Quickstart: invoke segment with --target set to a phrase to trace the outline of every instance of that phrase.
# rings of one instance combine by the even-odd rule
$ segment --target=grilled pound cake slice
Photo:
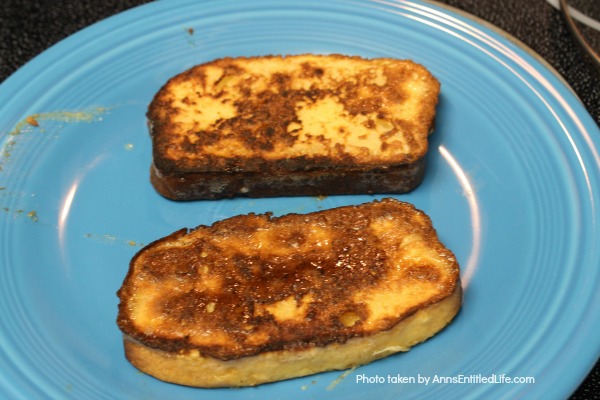
[[[366,59],[355,56],[331,55],[297,55],[220,59],[196,66],[170,79],[153,98],[147,114],[153,148],[151,182],[160,194],[174,200],[212,199],[236,196],[253,197],[371,193],[403,193],[415,188],[423,177],[429,134],[433,128],[440,84],[425,67],[411,61],[386,58]]]
[[[120,298],[118,324],[123,333],[126,358],[138,369],[161,380],[186,385],[204,387],[249,386],[364,364],[409,348],[437,333],[451,321],[461,306],[462,295],[457,260],[439,240],[428,216],[407,203],[387,199],[357,206],[347,206],[303,215],[294,213],[276,218],[268,214],[238,216],[192,230],[180,230],[145,247],[132,259],[130,269],[118,294]]]

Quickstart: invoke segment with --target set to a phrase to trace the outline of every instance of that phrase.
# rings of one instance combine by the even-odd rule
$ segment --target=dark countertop
[[[595,68],[588,57],[581,51],[558,10],[545,0],[441,0],[440,2],[464,11],[483,19],[511,34],[545,59],[572,87],[596,122],[600,125],[600,70]],[[100,2],[92,1],[67,0],[59,2],[42,1],[3,0],[0,9],[0,83],[29,60],[64,38],[91,24],[124,10],[148,2],[147,0],[104,0]],[[595,367],[571,398],[575,400],[590,399],[600,399],[600,362]],[[585,12],[600,21],[600,9],[597,0],[569,0],[569,4]],[[600,49],[600,32],[581,27],[590,42],[596,49]],[[568,368],[568,366],[557,366],[557,368]]]

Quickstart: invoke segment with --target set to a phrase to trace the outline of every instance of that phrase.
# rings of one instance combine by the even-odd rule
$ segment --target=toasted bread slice
[[[189,231],[180,230],[143,248],[131,261],[130,269],[118,294],[120,298],[118,324],[123,333],[126,358],[142,371],[164,381],[200,387],[248,386],[364,364],[399,351],[404,351],[437,333],[451,321],[460,308],[462,297],[458,264],[452,253],[441,244],[428,216],[407,203],[387,199],[357,206],[346,206],[304,215],[292,214],[279,217],[252,214],[234,217]]]
[[[403,193],[415,188],[423,177],[429,134],[433,129],[440,84],[425,67],[411,61],[386,58],[366,59],[355,56],[331,55],[298,55],[221,59],[196,66],[170,79],[153,98],[147,114],[153,146],[151,181],[159,193],[173,200],[211,199],[236,196],[268,197],[273,196],[373,193]]]

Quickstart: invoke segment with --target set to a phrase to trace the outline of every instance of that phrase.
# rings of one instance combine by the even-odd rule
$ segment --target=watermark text
[[[419,374],[415,375],[407,376],[399,374],[375,375],[366,375],[365,373],[356,375],[355,379],[357,384],[419,384],[423,385],[440,384],[535,384],[535,378],[530,376],[509,376],[505,374],[491,374],[487,375],[481,374],[461,374],[446,376],[448,375],[438,375],[428,376]]]

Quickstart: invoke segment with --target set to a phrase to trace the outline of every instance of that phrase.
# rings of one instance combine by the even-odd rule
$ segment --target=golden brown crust
[[[328,187],[341,189],[345,173],[353,173],[366,182],[366,173],[385,175],[403,170],[403,182],[392,187],[380,180],[378,185],[371,185],[368,192],[399,193],[410,190],[418,184],[422,175],[423,159],[427,151],[427,137],[433,126],[440,84],[423,66],[407,60],[383,58],[369,60],[341,55],[300,55],[287,57],[277,56],[224,58],[196,66],[170,79],[156,95],[149,107],[148,118],[153,146],[152,181],[162,195],[177,200],[239,196],[260,196],[289,195],[289,184],[274,183],[259,195],[253,189],[255,175],[272,176],[280,181],[288,174],[295,174],[299,178],[291,186],[298,195],[326,195]],[[314,176],[328,174],[339,181],[319,186]],[[213,177],[212,185],[203,183],[203,173]],[[244,184],[230,183],[229,178],[238,179],[244,177]]]
[[[292,351],[285,350],[264,352],[256,355],[232,360],[221,360],[192,351],[170,352],[149,347],[126,335],[123,337],[126,358],[135,366],[142,371],[164,381],[191,386],[211,388],[249,386],[308,375],[325,371],[346,369],[362,365],[398,352],[407,350],[443,329],[458,313],[462,300],[462,288],[458,284],[451,295],[436,303],[417,311],[404,319],[387,331],[382,331],[368,336],[352,338],[344,343],[334,343],[320,347],[314,346]]]
[[[173,353],[198,351],[204,356],[226,361],[273,351],[293,351],[344,343],[353,338],[365,337],[390,329],[409,316],[452,295],[460,285],[458,265],[452,253],[441,244],[428,217],[408,203],[386,199],[357,206],[347,206],[304,215],[292,214],[279,217],[251,214],[234,217],[189,231],[180,230],[145,247],[132,259],[130,269],[118,294],[120,299],[118,325],[125,334],[149,347]]]

